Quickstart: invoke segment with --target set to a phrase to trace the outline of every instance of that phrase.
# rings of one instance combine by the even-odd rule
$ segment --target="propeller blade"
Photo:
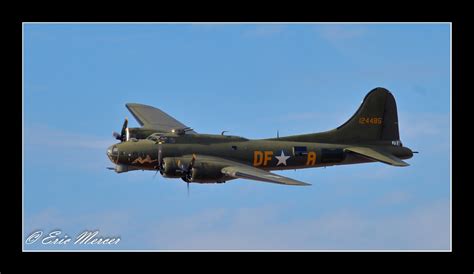
[[[162,148],[160,143],[158,146],[158,165],[156,173],[155,173],[153,178],[155,178],[158,172],[163,170],[164,169],[162,161]]]
[[[193,167],[196,159],[196,155],[194,153],[193,156],[189,165],[188,164],[187,172],[189,173]]]
[[[159,143],[158,148],[158,163],[160,170],[162,167],[162,147],[161,143]]]
[[[122,127],[121,132],[120,134],[114,131],[113,133],[113,137],[114,137],[118,140],[122,141],[122,142],[126,140],[128,141],[129,137],[128,122],[128,118],[125,118],[125,120]]]
[[[122,127],[121,134],[122,137],[126,135],[126,131],[128,124],[128,118],[125,118],[125,119],[124,123]]]

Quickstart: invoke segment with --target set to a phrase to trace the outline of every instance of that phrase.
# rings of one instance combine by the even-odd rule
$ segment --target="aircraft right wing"
[[[239,178],[267,182],[287,185],[304,186],[312,185],[307,183],[306,183],[263,170],[257,168],[252,166],[231,160],[220,157],[211,156],[205,155],[185,155],[179,158],[185,162],[191,162],[194,157],[195,161],[195,166],[206,166],[212,168],[212,167],[220,169],[221,173],[227,176],[232,177],[236,179]]]
[[[140,125],[146,128],[153,129],[163,132],[168,132],[174,129],[183,129],[188,127],[172,117],[161,110],[151,106],[141,104],[133,103],[127,103],[126,106],[127,108],[132,114]],[[186,133],[191,134],[196,134],[195,130],[187,130]]]
[[[236,178],[240,178],[260,181],[280,184],[291,185],[306,186],[311,184],[306,183],[296,180],[289,178],[273,173],[253,167],[249,166],[239,165],[229,166],[222,169],[221,172],[226,175]]]

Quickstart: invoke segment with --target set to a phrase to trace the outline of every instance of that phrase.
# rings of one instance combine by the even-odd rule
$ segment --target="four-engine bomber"
[[[112,169],[119,173],[137,170],[149,170],[157,172],[168,178],[180,178],[188,183],[220,183],[239,178],[290,185],[309,185],[309,184],[270,172],[272,170],[295,169],[374,162],[380,162],[395,166],[409,166],[402,159],[412,158],[413,152],[408,148],[403,146],[399,136],[397,109],[395,99],[389,91],[383,88],[375,88],[367,94],[359,108],[351,118],[342,125],[330,131],[256,140],[250,140],[243,137],[224,135],[199,134],[159,109],[146,105],[130,103],[126,105],[141,126],[137,128],[128,128],[128,119],[125,120],[121,133],[112,134],[121,142],[110,146],[107,150],[108,157],[115,165]]]

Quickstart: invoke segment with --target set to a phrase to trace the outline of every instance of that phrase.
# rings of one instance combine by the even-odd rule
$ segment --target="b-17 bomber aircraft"
[[[394,97],[387,89],[378,87],[372,90],[367,94],[359,108],[349,120],[335,129],[323,132],[255,140],[251,140],[241,137],[222,134],[200,134],[158,109],[147,105],[129,103],[125,105],[142,127],[128,128],[128,120],[126,119],[121,132],[112,134],[121,142],[107,148],[107,155],[115,167],[109,168],[119,173],[137,170],[149,170],[157,172],[168,178],[179,178],[188,183],[207,183],[220,183],[239,178],[288,185],[304,186],[310,184],[269,172],[273,170],[297,169],[374,162],[378,162],[401,167],[409,165],[401,159],[410,159],[414,152],[401,144],[399,133],[397,109]]]

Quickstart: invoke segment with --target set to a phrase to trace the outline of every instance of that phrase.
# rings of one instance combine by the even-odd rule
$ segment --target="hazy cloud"
[[[256,37],[260,38],[267,37],[272,37],[280,34],[285,30],[285,26],[283,25],[273,24],[275,25],[258,25],[250,29],[243,31],[243,36],[248,37]]]
[[[318,26],[319,34],[320,32],[321,37],[330,42],[336,44],[343,43],[353,39],[359,38],[366,34],[367,29],[361,26],[355,25],[325,25],[321,26]]]
[[[45,84],[28,84],[30,85],[25,85],[25,91],[31,93],[43,93],[51,90],[49,86]]]
[[[385,194],[376,201],[382,205],[396,205],[407,202],[411,199],[411,194],[407,192],[403,191],[396,191]]]
[[[46,208],[38,213],[33,215],[28,218],[25,218],[25,233],[28,234],[33,231],[39,229],[46,227],[50,228],[54,227],[56,228],[61,226],[65,223],[61,219],[59,211],[56,209],[50,208]]]
[[[362,38],[367,37],[368,29],[367,27],[355,24],[338,25],[334,24],[327,24],[315,27],[317,35],[317,41],[321,42],[328,45],[340,55],[349,60],[356,58],[365,52],[367,52],[366,47]],[[352,71],[350,77],[355,77],[355,71]],[[371,79],[376,79],[375,77],[371,77]],[[340,76],[340,73],[335,74]],[[333,84],[337,85],[337,82]]]
[[[403,134],[402,137],[410,138],[431,137],[435,136],[439,138],[444,132],[445,136],[449,136],[450,117],[449,113],[445,114],[431,113],[401,113],[399,118],[400,130]]]
[[[419,85],[414,85],[413,87],[413,91],[417,94],[423,96],[427,95],[429,93],[427,89],[423,86]]]
[[[214,23],[189,23],[191,24],[187,25],[189,28],[190,29],[193,31],[209,32],[218,30],[224,26],[223,24]]]
[[[116,246],[83,246],[69,245],[65,246],[51,245],[43,245],[39,242],[32,245],[26,245],[24,249],[116,249],[124,249],[129,248],[131,239],[125,235],[129,230],[132,216],[129,211],[119,210],[105,210],[88,213],[77,214],[71,213],[66,213],[54,208],[47,208],[39,212],[30,216],[26,215],[24,222],[24,240],[33,232],[41,230],[45,235],[55,230],[60,230],[62,236],[67,235],[72,238],[78,235],[85,230],[92,231],[98,230],[100,235],[106,237],[119,237],[123,240],[121,244]]]
[[[423,86],[433,82],[435,80],[444,79],[449,80],[449,75],[443,70],[445,69],[435,66],[430,66],[413,60],[407,60],[399,59],[394,61],[388,65],[364,66],[351,73],[351,77],[356,77],[361,80],[361,79],[375,83],[392,83],[396,78],[396,82],[401,83],[418,83],[408,88],[414,91],[414,93],[421,96],[429,94],[430,92],[427,88]],[[447,94],[450,90],[445,90]]]
[[[281,122],[282,121],[292,121],[311,120],[315,120],[322,119],[327,117],[327,114],[322,113],[318,112],[298,112],[296,113],[286,113],[280,117]]]
[[[34,125],[36,126],[26,127],[24,132],[25,142],[26,145],[38,145],[54,147],[86,148],[89,149],[101,149],[103,150],[111,144],[111,138],[102,138],[86,134],[69,132],[61,130],[51,128],[47,126],[43,125]]]
[[[448,200],[435,200],[410,209],[374,216],[362,211],[349,208],[341,208],[313,214],[309,212],[298,218],[287,218],[282,207],[266,205],[258,207],[236,208],[209,208],[178,216],[174,215],[147,223],[139,222],[138,212],[123,210],[103,211],[86,214],[66,214],[55,209],[46,209],[25,219],[25,237],[36,229],[62,229],[72,234],[85,229],[98,229],[104,234],[120,235],[123,240],[123,244],[114,248],[121,249],[186,250],[424,250],[439,249],[446,250],[450,248],[450,206]],[[375,200],[373,206],[382,207],[400,203],[410,198],[407,193],[393,191],[379,200]]]
[[[391,216],[366,217],[363,213],[348,209],[337,210],[323,215],[283,222],[277,207],[254,208],[231,210],[209,210],[198,214],[194,217],[182,217],[155,225],[156,229],[153,234],[154,241],[157,249],[249,249],[305,249],[318,250],[333,249],[337,250],[358,249],[449,249],[449,204],[445,201],[439,201],[413,209],[407,213]],[[199,216],[213,216],[213,218],[199,218]]]
[[[24,144],[25,174],[33,167],[37,167],[41,166],[45,168],[51,167],[74,170],[78,169],[92,171],[100,171],[111,165],[106,155],[106,151],[107,147],[114,143],[113,137],[103,138],[91,135],[66,131],[55,129],[42,125],[37,125],[24,128]]]

